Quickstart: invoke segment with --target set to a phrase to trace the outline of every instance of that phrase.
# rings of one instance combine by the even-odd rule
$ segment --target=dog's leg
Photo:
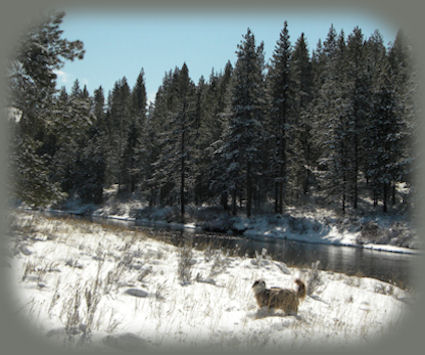
[[[267,306],[263,306],[263,307],[258,308],[257,313],[256,311],[255,319],[265,318],[265,317],[269,316],[269,315],[274,313],[274,309]]]

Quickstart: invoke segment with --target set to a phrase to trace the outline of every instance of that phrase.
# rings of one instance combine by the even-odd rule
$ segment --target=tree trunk
[[[278,209],[279,190],[279,186],[278,182],[275,182],[274,201],[275,199],[274,208],[274,212],[277,213],[278,213],[279,210]]]
[[[232,215],[235,216],[237,215],[237,195],[236,190],[235,188],[232,192]]]
[[[136,183],[135,185],[135,179],[133,175],[131,178],[130,187],[130,191],[132,194],[135,190]]]
[[[356,133],[354,140],[354,147],[355,151],[354,162],[354,175],[353,180],[354,178],[353,185],[354,183],[353,203],[353,208],[357,210],[358,202],[358,176],[359,164],[358,159],[359,161],[358,152],[358,138]]]
[[[251,165],[249,161],[247,164],[247,172],[246,181],[247,185],[246,186],[247,194],[246,213],[247,217],[250,217],[251,215],[252,203],[252,184],[251,169]]]
[[[283,190],[284,192],[283,185],[283,177],[285,169],[283,163],[280,164],[279,172],[279,176],[280,180],[278,182],[278,195],[277,212],[280,214],[284,213],[283,212]]]
[[[345,171],[343,174],[342,191],[342,211],[343,215],[345,215],[346,207],[346,180]]]
[[[150,189],[149,205],[149,207],[153,207],[154,203],[154,193],[153,189]]]
[[[281,180],[279,183],[279,196],[278,209],[278,213],[281,214],[283,213],[283,183]]]
[[[388,184],[385,183],[383,187],[383,212],[386,213],[388,209],[387,206],[388,190]]]
[[[392,205],[394,206],[396,203],[396,188],[395,184],[392,184]]]
[[[185,158],[184,154],[185,144],[184,142],[185,134],[184,128],[181,137],[181,168],[181,174],[180,178],[181,182],[180,183],[180,208],[181,222],[184,223],[185,207],[184,193],[185,181]]]
[[[304,197],[307,196],[309,189],[309,172],[308,170],[304,170],[304,174],[303,187],[303,193]]]
[[[227,192],[226,194],[225,192],[221,194],[221,198],[220,201],[222,206],[225,211],[229,210],[228,209],[228,197]]]
[[[375,208],[378,204],[378,193],[376,187],[374,187],[373,192],[373,205]]]

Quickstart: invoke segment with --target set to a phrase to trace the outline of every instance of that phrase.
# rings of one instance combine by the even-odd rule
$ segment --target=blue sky
[[[140,70],[144,69],[148,99],[154,99],[155,94],[163,79],[165,72],[186,62],[192,79],[196,84],[202,74],[207,80],[213,67],[216,71],[222,70],[229,59],[233,65],[236,60],[235,50],[249,26],[256,37],[257,44],[264,40],[266,62],[270,59],[285,20],[287,20],[291,43],[295,43],[300,34],[304,32],[310,50],[315,49],[319,39],[325,39],[332,23],[339,34],[342,29],[346,35],[350,34],[355,26],[359,26],[367,39],[377,29],[382,33],[386,45],[394,40],[398,27],[392,24],[362,12],[288,12],[234,13],[168,13],[154,12],[150,13],[134,12],[114,14],[110,12],[100,13],[67,11],[62,27],[65,39],[72,40],[78,39],[84,42],[86,53],[84,59],[66,63],[59,73],[58,86],[65,86],[69,91],[75,79],[78,79],[81,85],[87,85],[90,94],[101,85],[106,93],[112,89],[115,82],[125,76],[132,89]]]

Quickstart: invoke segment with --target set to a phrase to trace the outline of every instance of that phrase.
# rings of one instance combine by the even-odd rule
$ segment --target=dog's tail
[[[306,294],[306,287],[304,283],[304,282],[299,279],[296,279],[295,282],[298,286],[297,293],[298,298],[301,300],[305,298]]]

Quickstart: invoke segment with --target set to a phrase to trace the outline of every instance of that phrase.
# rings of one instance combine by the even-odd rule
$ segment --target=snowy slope
[[[232,349],[272,348],[283,345],[298,348],[308,344],[354,344],[372,341],[399,323],[410,307],[407,302],[412,296],[405,291],[381,281],[310,269],[289,268],[283,263],[272,261],[265,255],[259,255],[256,259],[229,257],[216,250],[195,251],[189,248],[180,248],[147,238],[143,234],[110,226],[104,227],[88,223],[47,218],[41,216],[19,213],[14,216],[14,233],[9,243],[14,255],[11,261],[11,280],[16,290],[17,297],[14,307],[26,316],[33,325],[53,341],[73,346],[86,339],[85,344],[98,344],[107,348],[123,348],[142,347],[165,349],[177,346],[214,345]],[[257,308],[251,288],[252,283],[259,278],[265,279],[267,285],[294,288],[294,279],[300,277],[307,283],[310,294],[300,306],[298,316],[285,315],[280,311],[269,313]]]
[[[239,216],[233,217],[218,208],[211,207],[187,206],[187,221],[184,225],[179,223],[180,216],[178,208],[168,207],[148,207],[137,194],[121,197],[117,197],[117,186],[113,186],[105,191],[105,202],[100,206],[82,204],[77,200],[71,200],[61,206],[61,210],[49,210],[60,213],[64,212],[81,215],[91,215],[97,217],[128,221],[177,229],[202,230],[232,234],[239,234],[249,238],[261,240],[265,238],[278,239],[287,239],[311,243],[330,244],[365,248],[390,252],[413,254],[421,253],[423,244],[414,229],[413,224],[406,215],[395,215],[378,213],[372,214],[339,216],[334,210],[316,207],[286,207],[286,213],[282,215],[278,214],[271,214],[256,215],[250,218]],[[376,233],[362,237],[362,230],[369,223],[375,224],[377,228]]]

